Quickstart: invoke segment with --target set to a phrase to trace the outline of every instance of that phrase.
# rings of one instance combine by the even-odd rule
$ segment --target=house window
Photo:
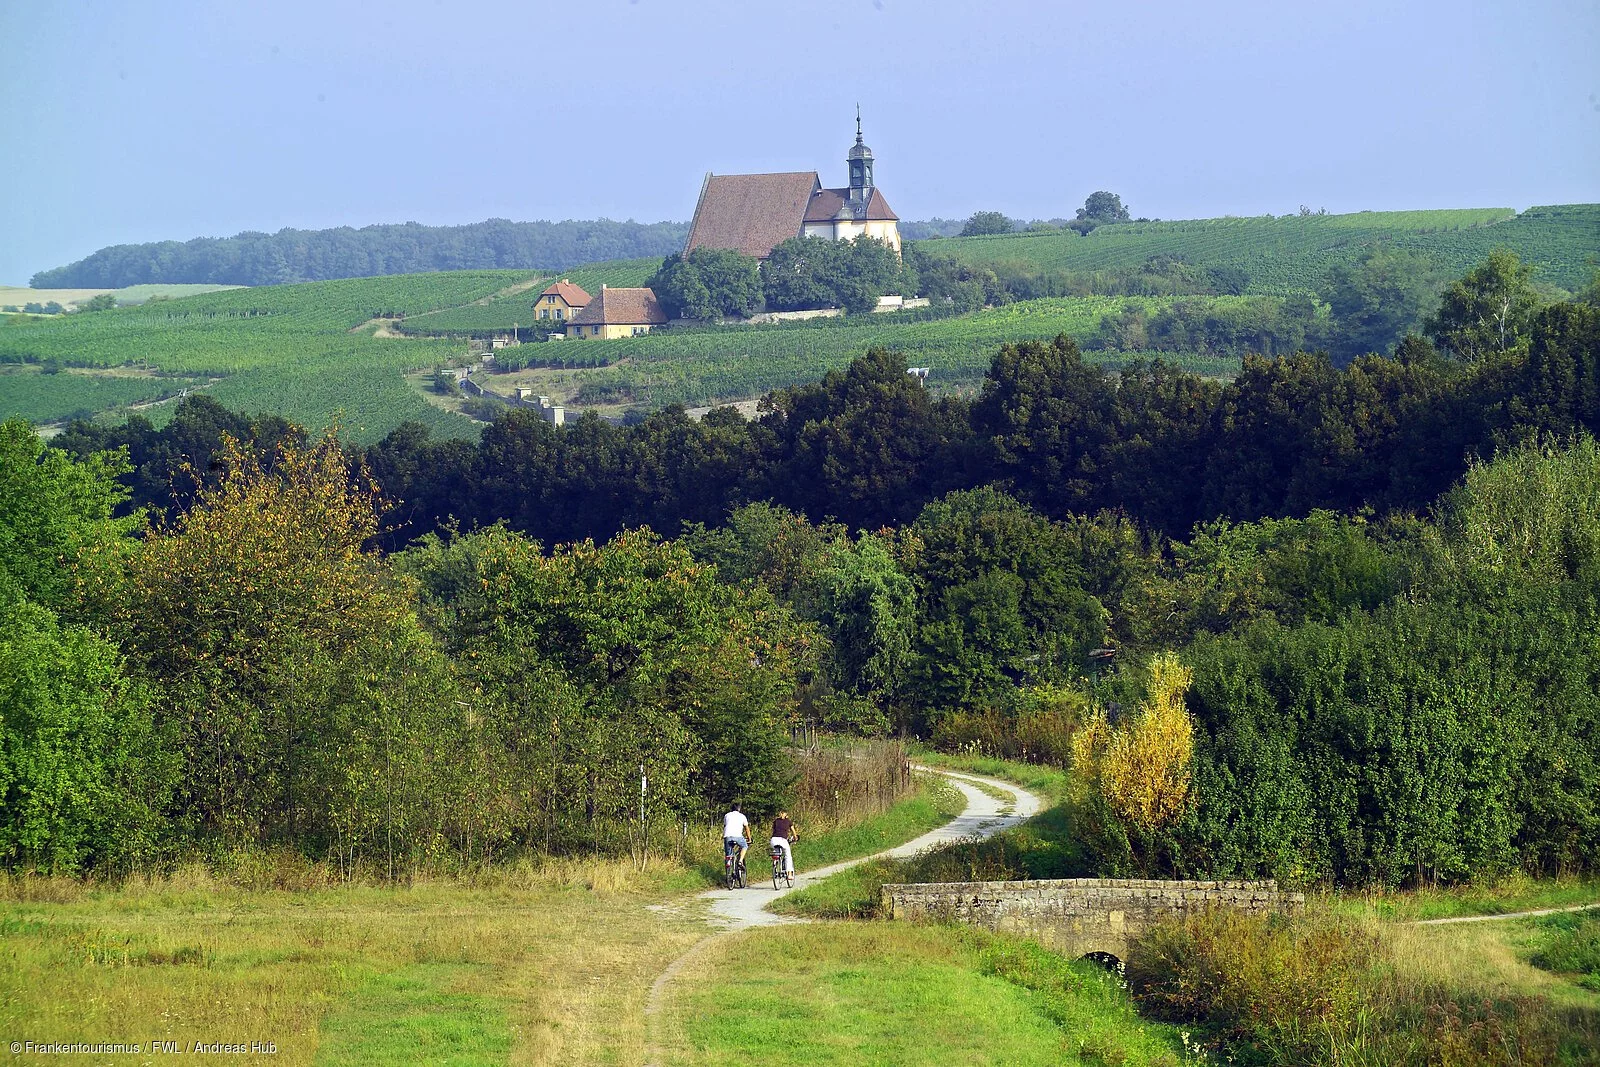
[[[557,308],[554,313],[557,320],[563,319],[563,311],[561,308]]]
[[[539,319],[548,319],[548,309],[540,309]]]

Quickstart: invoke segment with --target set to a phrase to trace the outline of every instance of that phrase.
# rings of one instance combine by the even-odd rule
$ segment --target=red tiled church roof
[[[739,175],[708,175],[702,189],[684,254],[698,248],[731,249],[759,258],[765,258],[777,243],[799,235],[814,193],[821,186],[816,171]]]

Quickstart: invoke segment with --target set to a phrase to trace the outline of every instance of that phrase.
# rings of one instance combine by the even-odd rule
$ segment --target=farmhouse
[[[797,236],[815,236],[844,241],[863,235],[884,241],[899,252],[901,247],[897,216],[873,181],[874,154],[863,142],[858,110],[856,141],[847,154],[849,185],[844,188],[824,188],[816,171],[737,175],[706,175],[685,248],[685,254],[697,248],[731,249],[764,260],[778,243]]]
[[[570,319],[592,301],[590,295],[580,287],[563,278],[542,291],[534,304],[539,319],[560,321]]]
[[[569,321],[566,331],[567,338],[614,339],[648,333],[652,327],[666,324],[667,318],[651,288],[610,288],[603,285],[600,294],[574,315]]]

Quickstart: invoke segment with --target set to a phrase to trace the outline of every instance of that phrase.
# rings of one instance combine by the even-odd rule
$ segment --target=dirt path
[[[1557,908],[1537,909],[1508,913],[1444,918],[1428,920],[1416,920],[1402,925],[1424,926],[1497,921],[1577,912],[1595,909],[1600,909],[1600,903]]]
[[[653,984],[644,1008],[651,1052],[646,1067],[659,1067],[659,1020],[667,990],[677,975],[719,936],[747,928],[812,921],[768,912],[767,906],[775,900],[806,885],[871,860],[884,857],[908,857],[935,845],[966,838],[985,838],[1028,820],[1043,809],[1041,798],[1010,783],[986,777],[917,766],[916,770],[943,775],[965,795],[967,803],[963,813],[940,827],[893,849],[797,874],[794,887],[774,890],[768,882],[753,878],[765,864],[764,848],[751,850],[753,884],[744,890],[715,889],[699,894],[697,901],[707,902],[706,921],[720,928],[707,935],[666,968]],[[1005,795],[1007,799],[996,797],[974,782]]]

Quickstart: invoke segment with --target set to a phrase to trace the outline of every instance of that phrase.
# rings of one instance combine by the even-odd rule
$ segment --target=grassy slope
[[[1025,944],[957,928],[875,925],[827,924],[751,931],[720,940],[680,976],[666,1009],[664,1064],[691,1065],[754,1061],[820,1067],[866,1063],[886,1065],[1176,1064],[1182,1047],[1175,1030],[1138,1021],[1114,977],[1085,964],[1070,964]]]
[[[114,294],[120,304],[139,304],[156,297],[174,298],[237,288],[233,286],[196,283],[146,283],[118,289],[34,289],[16,286],[0,286],[0,306],[24,306],[28,303],[46,304],[53,301],[66,307],[83,302],[100,293],[107,292]]]

